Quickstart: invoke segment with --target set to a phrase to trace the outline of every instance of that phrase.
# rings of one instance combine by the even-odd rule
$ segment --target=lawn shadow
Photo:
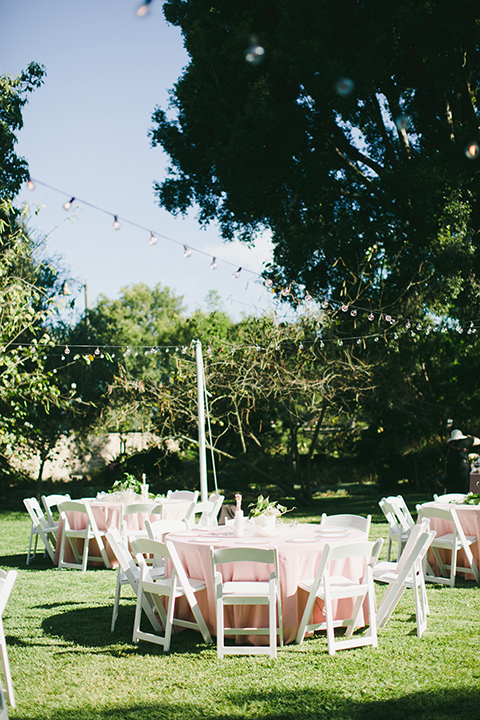
[[[477,715],[480,692],[474,693],[464,690],[443,690],[439,692],[420,692],[395,698],[372,702],[354,700],[341,692],[327,688],[320,682],[317,690],[308,689],[270,691],[236,690],[225,688],[224,692],[213,694],[208,708],[173,700],[171,693],[164,700],[160,698],[157,702],[115,707],[84,707],[61,709],[49,712],[44,709],[35,714],[21,715],[11,712],[10,720],[135,720],[139,719],[186,720],[200,718],[207,720],[237,720],[254,717],[261,720],[298,720],[302,718],[310,718],[318,720],[383,720],[387,717],[391,720],[403,720],[407,717],[411,720],[469,720]]]
[[[45,635],[59,638],[69,643],[74,643],[83,653],[85,648],[90,649],[94,655],[99,649],[103,652],[109,652],[116,657],[119,653],[119,646],[122,646],[121,654],[125,654],[123,646],[127,644],[134,653],[142,655],[160,655],[164,654],[161,646],[151,643],[141,642],[137,645],[132,644],[132,632],[135,609],[135,600],[130,605],[120,606],[114,633],[110,631],[113,606],[99,606],[77,607],[57,614],[51,615],[43,620],[42,629]],[[196,654],[206,647],[200,634],[194,631],[180,630],[174,627],[171,646],[171,652]],[[77,652],[76,648],[71,648],[70,652]],[[56,603],[51,606],[56,608]]]

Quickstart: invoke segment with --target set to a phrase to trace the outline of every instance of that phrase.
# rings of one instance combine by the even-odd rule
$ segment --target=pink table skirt
[[[197,595],[200,608],[212,635],[216,635],[216,617],[213,581],[210,554],[210,545],[216,548],[237,546],[278,547],[278,557],[284,633],[284,643],[292,642],[296,637],[308,595],[305,591],[298,588],[299,582],[313,580],[324,548],[327,543],[334,545],[355,543],[364,538],[363,534],[355,530],[348,530],[343,537],[320,537],[319,532],[320,526],[298,525],[294,535],[287,534],[272,538],[249,538],[237,539],[228,535],[230,529],[220,527],[201,533],[194,531],[187,533],[170,533],[167,538],[174,543],[188,576],[205,580],[207,589]],[[244,627],[266,627],[268,623],[268,608],[264,606],[230,606],[225,609],[225,623],[231,626]],[[272,568],[257,564],[237,563],[223,566],[224,580],[267,580]],[[358,580],[364,576],[365,562],[356,558],[337,562],[331,566],[331,572],[345,575],[353,580]],[[353,604],[350,599],[337,601],[335,614],[338,619],[349,617]],[[185,619],[190,617],[189,609],[184,600],[179,600],[176,615]],[[314,610],[314,622],[324,622],[323,602],[318,600]],[[248,639],[255,644],[268,644],[268,637],[252,636]],[[363,617],[363,625],[367,622],[368,614]]]
[[[105,502],[89,501],[99,530],[105,531],[112,527],[120,528],[122,513],[122,503],[116,502]],[[191,504],[189,501],[179,500],[165,500],[163,504],[163,519],[183,520],[187,511]],[[157,520],[159,516],[140,513],[127,515],[123,518],[127,524],[128,529],[132,531],[143,530],[145,519]],[[71,527],[75,529],[84,529],[86,525],[86,514],[73,512],[68,514]],[[63,526],[60,518],[54,563],[58,565]],[[65,545],[65,562],[75,562],[74,555],[68,539]],[[105,545],[109,559],[114,568],[118,565],[114,553],[105,539]],[[89,547],[89,551],[92,556],[100,556],[96,541],[92,540]],[[81,550],[83,541],[78,541],[78,545]]]
[[[428,506],[436,505],[440,507],[449,508],[454,507],[458,518],[465,535],[475,536],[480,539],[480,505],[472,505],[452,504],[441,501],[441,495],[436,502],[434,502],[424,504]],[[430,525],[431,529],[436,531],[437,536],[453,532],[453,523],[449,521],[438,518],[430,518]],[[478,542],[470,546],[475,563],[479,568],[479,548]],[[458,559],[457,564],[464,567],[468,567],[468,562],[463,551],[461,549],[458,554]],[[433,552],[429,549],[428,560],[435,572],[438,572],[438,567],[433,556]],[[451,553],[445,550],[438,550],[442,558],[449,562]],[[472,579],[473,575],[469,574],[463,574],[466,579]]]

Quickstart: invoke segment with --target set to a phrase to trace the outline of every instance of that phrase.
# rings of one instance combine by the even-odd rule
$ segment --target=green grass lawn
[[[133,593],[125,589],[115,632],[110,632],[111,611],[115,586],[115,571],[89,570],[84,577],[77,571],[58,571],[39,555],[27,569],[25,562],[30,524],[26,512],[0,513],[0,567],[18,569],[18,578],[3,617],[18,708],[9,710],[10,720],[76,720],[145,718],[188,719],[193,718],[253,718],[290,720],[306,718],[389,720],[419,718],[428,719],[477,718],[480,710],[480,589],[471,581],[459,580],[456,588],[427,584],[430,613],[427,630],[422,639],[417,639],[412,592],[407,591],[385,629],[379,630],[379,646],[340,651],[330,658],[323,632],[299,645],[280,647],[276,661],[266,657],[230,656],[221,661],[217,659],[215,645],[206,645],[198,633],[187,631],[173,635],[171,652],[165,656],[159,647],[144,642],[135,647],[131,642],[134,607]],[[375,498],[329,498],[317,501],[315,512],[375,512],[371,538],[386,537],[387,527],[379,513]],[[312,515],[296,513],[289,517],[310,520]],[[423,498],[411,498],[411,508]],[[384,587],[377,586],[378,599]]]

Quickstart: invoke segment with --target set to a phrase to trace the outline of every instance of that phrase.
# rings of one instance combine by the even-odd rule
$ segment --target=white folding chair
[[[307,591],[309,595],[295,641],[301,644],[307,631],[326,629],[328,644],[328,654],[333,655],[337,649],[344,649],[367,645],[378,646],[375,604],[375,593],[373,579],[373,568],[376,563],[384,540],[379,538],[373,546],[371,542],[363,542],[347,545],[333,546],[325,545],[315,577],[312,582],[300,582],[299,587]],[[334,562],[353,559],[360,560],[364,559],[366,566],[362,579],[355,581],[343,575],[330,575],[330,565]],[[352,614],[347,618],[334,620],[333,601],[345,598],[354,598]],[[368,601],[369,629],[362,635],[351,636],[359,623],[359,618],[365,598]],[[323,599],[325,608],[325,622],[309,624],[317,599]],[[335,641],[334,627],[346,627],[344,639]]]
[[[365,517],[351,514],[344,514],[328,515],[323,512],[321,519],[321,526],[326,527],[338,527],[358,529],[365,534],[366,539],[368,539],[372,517],[369,515]]]
[[[14,584],[17,577],[17,571],[11,570],[7,572],[0,568],[0,657],[2,664],[6,688],[6,692],[8,701],[13,708],[16,707],[14,691],[7,650],[5,634],[3,624],[3,613],[11,593]]]
[[[455,577],[457,572],[473,574],[477,584],[480,584],[479,573],[470,547],[479,540],[476,536],[465,535],[454,506],[448,507],[432,504],[428,505],[416,505],[420,521],[425,518],[429,520],[436,519],[451,522],[452,531],[441,535],[437,533],[431,544],[432,551],[439,569],[440,574],[436,575],[430,564],[425,559],[426,567],[425,580],[455,587]],[[457,557],[459,550],[464,551],[469,567],[458,566]],[[451,555],[450,563],[444,562],[438,550],[449,550]]]
[[[59,503],[59,511],[63,526],[58,565],[59,569],[67,568],[80,569],[85,573],[88,561],[95,562],[103,562],[107,568],[112,568],[107,554],[104,542],[106,531],[99,531],[89,502],[67,500]],[[71,526],[69,515],[70,511],[85,515],[85,528],[77,529]],[[65,561],[65,548],[67,538],[76,562]],[[91,539],[96,542],[101,556],[92,556],[89,552],[89,546]],[[83,549],[80,554],[77,544],[77,540],[83,540]]]
[[[184,520],[164,519],[154,521],[146,520],[145,523],[145,527],[147,535],[150,539],[157,540],[164,542],[164,538],[166,534],[180,530],[186,530],[186,525]]]
[[[202,580],[188,578],[173,543],[168,541],[164,543],[148,538],[138,538],[131,541],[132,549],[136,557],[140,572],[137,601],[134,623],[133,636],[133,643],[143,640],[161,645],[165,652],[169,652],[173,625],[200,631],[205,641],[211,643],[212,639],[198,604],[195,594],[200,591],[206,589],[206,583]],[[141,630],[141,620],[143,605],[143,600],[145,596],[154,606],[164,628],[164,635],[157,634]],[[175,602],[178,597],[185,597],[193,613],[194,621],[180,619],[174,617]],[[171,562],[172,572],[170,577],[157,577],[154,568],[169,561]],[[145,555],[153,556],[154,566],[149,566],[145,560]],[[162,601],[162,598],[167,598],[167,611]]]
[[[118,617],[121,588],[125,585],[129,584],[137,597],[138,593],[138,584],[140,572],[135,560],[130,551],[128,539],[124,537],[116,527],[112,527],[107,530],[106,537],[108,542],[118,562],[114,603],[112,614],[111,628],[111,632],[114,631],[117,618]],[[149,604],[145,597],[143,600],[143,608],[149,619],[152,625],[157,631],[161,631],[161,626],[155,615],[153,606]],[[164,574],[164,568],[160,568],[158,575]]]
[[[377,612],[377,627],[380,628],[385,626],[403,594],[407,588],[413,588],[416,616],[417,636],[421,637],[426,629],[429,611],[423,566],[423,561],[435,535],[435,531],[428,531],[428,522],[425,520],[413,528],[398,562],[383,561],[377,563],[373,569],[373,577],[376,581],[389,584]]]
[[[389,528],[387,544],[387,561],[390,561],[391,557],[392,545],[396,545],[396,560],[398,561],[401,555],[403,546],[407,541],[410,533],[410,529],[404,529],[399,521],[394,507],[391,503],[388,498],[383,498],[379,501],[379,505],[384,515],[388,522]]]
[[[212,549],[211,556],[216,609],[217,643],[217,656],[222,659],[225,654],[267,654],[274,659],[277,654],[277,635],[279,640],[279,644],[283,646],[283,627],[277,552],[276,548],[271,549],[250,547]],[[269,627],[234,627],[225,625],[225,607],[240,605],[269,605]],[[242,563],[268,565],[272,568],[268,580],[225,580],[222,566],[232,563]],[[238,636],[268,635],[269,645],[225,645],[225,636]]]
[[[187,500],[191,502],[196,502],[199,495],[199,490],[195,491],[175,490],[177,491],[168,490],[166,498],[169,500]]]
[[[155,515],[161,519],[163,512],[163,507],[161,503],[153,501],[149,502],[135,502],[122,505],[121,518],[121,528],[125,537],[148,537],[146,529],[141,529],[135,530],[128,528],[128,526],[126,518],[132,515]]]
[[[466,497],[466,493],[445,493],[441,495],[434,494],[433,497],[435,502],[439,501],[447,503],[454,502],[463,502]]]
[[[71,498],[69,494],[52,494],[47,496],[43,495],[41,497],[42,504],[44,508],[46,517],[48,521],[49,525],[54,526],[58,529],[58,519],[55,518],[52,511],[57,508],[59,503],[65,500],[70,500]]]
[[[40,537],[44,545],[44,555],[48,554],[53,563],[54,561],[57,532],[57,525],[50,525],[42,510],[38,501],[34,496],[23,500],[25,506],[29,514],[32,523],[26,564],[29,565],[32,558],[36,557],[38,537]],[[33,546],[33,557],[32,554],[32,544]]]
[[[206,527],[216,526],[218,522],[217,518],[224,499],[223,496],[217,495],[211,495],[208,501],[192,503],[184,519],[187,527],[192,528],[195,524]],[[199,514],[198,523],[196,523],[196,516]]]

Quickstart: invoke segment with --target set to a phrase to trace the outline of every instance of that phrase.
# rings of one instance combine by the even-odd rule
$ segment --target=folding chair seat
[[[223,496],[217,495],[211,495],[208,501],[192,503],[184,519],[189,528],[193,527],[196,523],[196,516],[200,515],[197,525],[209,527],[216,526],[218,523],[218,515],[224,499]]]
[[[57,508],[58,510],[58,505],[65,500],[70,500],[71,498],[69,494],[52,494],[47,496],[43,495],[41,497],[42,504],[45,511],[45,515],[48,521],[49,525],[54,526],[58,529],[58,519],[54,518],[53,511]]]
[[[48,553],[50,558],[54,563],[55,550],[57,534],[57,525],[51,525],[48,521],[43,512],[38,501],[34,496],[23,500],[25,506],[29,514],[32,523],[26,564],[29,565],[32,558],[32,544],[33,546],[33,559],[36,555],[38,539],[40,537],[44,545],[44,557]]]
[[[377,627],[380,628],[385,626],[404,592],[408,588],[412,588],[414,595],[417,631],[417,636],[421,637],[426,628],[429,611],[423,566],[423,561],[435,535],[435,531],[428,531],[428,521],[423,521],[412,529],[401,556],[398,562],[388,561],[378,562],[373,569],[373,577],[375,581],[389,584],[377,612]]]
[[[173,543],[168,541],[164,543],[146,538],[138,538],[131,541],[132,549],[136,557],[140,572],[137,601],[133,633],[133,643],[143,640],[161,645],[164,651],[168,652],[170,648],[172,628],[176,626],[200,631],[206,643],[213,642],[197,601],[195,594],[200,591],[206,589],[206,583],[202,580],[188,578]],[[155,607],[156,612],[160,618],[164,628],[164,635],[157,634],[141,630],[141,622],[144,597]],[[180,619],[174,617],[175,603],[179,597],[185,597],[193,613],[194,621]],[[156,568],[168,561],[173,571],[170,577],[156,576]],[[144,555],[153,556],[153,566],[149,566],[145,559]],[[162,602],[163,598],[167,598],[167,610]]]
[[[199,495],[199,491],[192,491],[178,490],[174,491],[170,490],[167,493],[167,500],[188,500],[192,502],[197,502],[198,497]]]
[[[7,572],[0,568],[0,657],[3,669],[3,674],[5,682],[7,698],[12,708],[16,707],[14,691],[9,662],[7,651],[6,641],[3,624],[3,613],[11,593],[12,589],[17,577],[17,571],[11,570]]]
[[[435,519],[447,521],[451,524],[452,532],[437,534],[431,544],[434,557],[441,574],[436,575],[428,560],[425,561],[426,567],[425,580],[455,587],[455,577],[457,572],[473,574],[477,584],[480,584],[479,573],[470,547],[479,540],[476,536],[465,535],[454,506],[448,507],[432,504],[428,505],[417,505],[418,516],[421,521],[425,518],[429,520]],[[469,565],[468,567],[459,566],[457,558],[459,550],[463,550]],[[450,563],[444,562],[438,550],[447,550],[451,553]]]
[[[59,511],[63,526],[58,565],[59,569],[67,568],[80,569],[85,573],[88,561],[95,562],[103,562],[106,568],[112,568],[107,554],[104,542],[106,531],[99,531],[89,502],[67,500],[59,503]],[[85,527],[80,529],[72,528],[69,516],[70,512],[80,513],[85,516]],[[69,562],[65,560],[65,548],[67,538],[76,562]],[[92,556],[89,551],[89,544],[93,539],[96,543],[100,552],[100,556]],[[80,554],[77,544],[77,540],[83,540],[83,549]]]
[[[344,514],[328,515],[323,512],[321,519],[321,526],[326,527],[334,527],[353,528],[365,533],[366,540],[368,539],[372,517],[369,515],[365,517],[351,514]]]
[[[384,541],[380,537],[373,546],[371,542],[362,542],[353,544],[336,546],[325,545],[314,580],[310,582],[300,582],[299,587],[307,591],[309,595],[295,641],[301,644],[307,631],[326,630],[328,643],[328,652],[331,656],[337,650],[369,645],[378,647],[373,572]],[[366,568],[362,579],[355,581],[343,575],[330,575],[330,564],[340,560],[354,559],[365,560]],[[347,598],[354,599],[352,612],[348,618],[334,619],[333,601]],[[369,629],[362,635],[353,636],[354,629],[360,624],[359,619],[365,599],[368,601]],[[317,599],[323,600],[325,608],[325,622],[309,623]],[[335,640],[335,627],[346,627],[344,639]]]
[[[138,594],[138,584],[140,572],[135,560],[130,551],[128,539],[124,537],[116,527],[110,527],[105,535],[118,563],[114,604],[112,613],[111,632],[114,631],[119,609],[119,604],[121,589],[124,585],[130,585],[133,590],[136,598]],[[153,606],[144,597],[143,602],[143,607],[153,627],[160,632],[161,626],[154,612]],[[164,574],[163,566],[158,572],[159,576]]]
[[[217,656],[222,659],[225,654],[267,654],[274,659],[277,654],[277,635],[279,640],[279,644],[283,646],[283,627],[277,551],[275,548],[270,549],[250,547],[210,549],[211,556],[216,609],[217,643]],[[225,607],[241,605],[253,606],[260,605],[268,605],[269,610],[268,614],[269,622],[268,627],[237,627],[225,625]],[[268,580],[225,580],[225,566],[232,563],[254,563],[272,566]],[[251,636],[269,636],[269,645],[225,645],[225,637],[238,635]]]

